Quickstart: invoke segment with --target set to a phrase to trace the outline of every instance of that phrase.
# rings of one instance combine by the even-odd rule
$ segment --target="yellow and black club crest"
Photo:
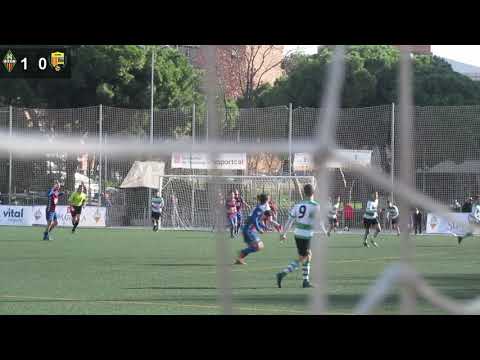
[[[62,70],[64,68],[65,64],[65,55],[63,52],[57,51],[52,53],[51,52],[50,61],[50,65],[54,70],[58,72]]]

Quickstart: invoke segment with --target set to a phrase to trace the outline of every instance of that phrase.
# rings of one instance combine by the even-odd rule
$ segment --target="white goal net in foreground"
[[[286,111],[267,114],[271,122],[258,124],[259,133],[243,137],[237,129],[228,129],[224,121],[220,121],[216,101],[215,46],[208,47],[206,84],[208,124],[204,123],[202,133],[209,134],[202,141],[194,142],[185,139],[187,127],[180,128],[176,124],[185,122],[193,114],[179,111],[167,116],[177,119],[175,125],[166,118],[157,123],[153,138],[148,136],[148,112],[130,114],[132,121],[126,121],[128,116],[116,116],[114,109],[101,109],[83,122],[78,122],[76,118],[89,109],[79,109],[70,113],[71,120],[62,127],[64,134],[51,134],[50,130],[63,121],[58,115],[59,111],[45,117],[45,112],[23,111],[17,115],[28,120],[19,131],[1,134],[0,150],[2,168],[15,169],[9,177],[8,194],[19,193],[13,188],[19,184],[41,179],[35,191],[43,190],[57,177],[63,177],[73,186],[77,182],[75,170],[71,167],[77,155],[84,154],[86,165],[83,175],[88,181],[89,193],[99,195],[91,195],[91,199],[101,205],[107,201],[99,190],[117,187],[134,162],[138,160],[167,161],[172,152],[206,153],[213,160],[223,153],[276,154],[281,158],[287,153],[309,153],[314,157],[313,177],[248,177],[232,176],[221,170],[207,170],[203,176],[193,174],[164,176],[159,187],[167,205],[162,227],[187,229],[211,227],[215,229],[218,300],[225,314],[234,313],[230,272],[231,256],[222,226],[224,218],[215,211],[220,197],[237,188],[249,204],[260,191],[269,192],[284,210],[301,196],[299,190],[305,182],[315,181],[316,187],[316,199],[322,204],[318,224],[326,217],[328,196],[332,196],[333,173],[327,169],[327,162],[332,160],[345,161],[335,149],[345,148],[346,140],[338,137],[341,123],[338,112],[344,74],[344,46],[337,46],[333,58],[320,108],[315,114],[316,121],[300,134],[294,132],[289,138],[284,136],[289,120]],[[408,49],[403,49],[400,64],[400,94],[398,112],[398,140],[395,144],[399,158],[395,165],[395,178],[391,177],[382,164],[384,156],[379,155],[379,167],[352,167],[348,170],[351,180],[350,193],[360,182],[366,194],[375,188],[385,196],[394,193],[400,208],[400,227],[407,228],[411,206],[417,206],[454,221],[443,196],[438,197],[419,191],[415,183],[413,133],[412,73]],[[395,286],[399,286],[401,294],[401,313],[414,313],[418,296],[424,297],[432,303],[453,313],[480,313],[480,303],[476,301],[460,304],[440,295],[425,282],[414,267],[415,245],[405,231],[401,238],[401,262],[388,267],[380,278],[371,288],[354,312],[363,314],[372,312]],[[326,265],[328,252],[324,235],[318,231],[312,246],[314,260],[312,274],[320,286],[311,292],[311,314],[328,314]],[[117,190],[113,203],[121,201],[134,207],[123,206],[125,212],[118,219],[138,219],[141,226],[148,217],[150,192],[140,188],[135,194]],[[97,119],[102,119],[112,115],[113,122],[120,130],[107,139],[97,125]],[[365,122],[350,130],[353,139],[362,132],[378,139],[375,126],[368,126],[372,119],[365,116]],[[132,123],[143,125],[133,133],[122,132]],[[6,129],[8,120],[6,108],[0,119]],[[170,128],[176,137],[164,138],[163,133]],[[42,125],[39,134],[31,130],[38,123]],[[49,154],[50,160],[44,161],[45,154]],[[474,230],[474,225],[468,225],[469,230]],[[30,161],[40,158],[41,162]]]

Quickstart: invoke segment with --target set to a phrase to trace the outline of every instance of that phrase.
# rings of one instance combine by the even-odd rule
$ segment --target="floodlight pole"
[[[150,121],[150,144],[153,144],[154,123],[154,71],[155,53],[155,49],[153,46],[152,50],[151,65],[151,104],[150,108],[151,112]]]
[[[155,52],[155,48],[156,47],[152,46],[151,65],[151,89],[150,110],[150,145],[153,145],[154,131],[154,74]],[[152,194],[151,188],[149,186],[148,191],[148,200],[147,209],[149,208],[151,204]]]
[[[195,204],[195,185],[193,176],[192,176],[190,184],[191,184],[191,226],[193,229],[194,225],[194,220],[195,216],[194,212]],[[196,110],[195,103],[193,103],[192,108],[192,148],[194,144],[195,146],[195,139],[196,133],[195,135],[196,119]],[[191,150],[190,157],[190,163],[191,175],[194,175],[194,173],[192,165],[192,154],[193,152]]]

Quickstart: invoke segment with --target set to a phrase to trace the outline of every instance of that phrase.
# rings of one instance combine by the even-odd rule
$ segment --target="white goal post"
[[[256,204],[256,196],[263,192],[269,194],[278,207],[278,221],[284,222],[292,205],[303,198],[302,190],[304,185],[308,183],[315,185],[315,178],[311,176],[223,176],[201,175],[166,175],[161,178],[159,191],[164,200],[165,204],[161,222],[162,229],[183,230],[202,230],[209,231],[213,229],[212,218],[212,212],[217,212],[216,216],[225,216],[225,199],[233,190],[238,190],[248,206],[242,213],[244,219]],[[215,204],[210,204],[209,195],[212,190],[219,201]]]

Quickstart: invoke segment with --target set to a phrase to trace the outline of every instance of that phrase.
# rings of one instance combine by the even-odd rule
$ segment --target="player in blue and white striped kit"
[[[267,227],[263,223],[265,216],[271,216],[269,212],[266,209],[266,204],[268,200],[268,196],[262,193],[258,197],[258,203],[251,213],[243,227],[242,230],[244,241],[247,245],[246,249],[241,250],[239,256],[235,261],[235,264],[245,265],[246,264],[243,259],[251,253],[257,252],[264,248],[263,243],[257,233],[263,233]]]

